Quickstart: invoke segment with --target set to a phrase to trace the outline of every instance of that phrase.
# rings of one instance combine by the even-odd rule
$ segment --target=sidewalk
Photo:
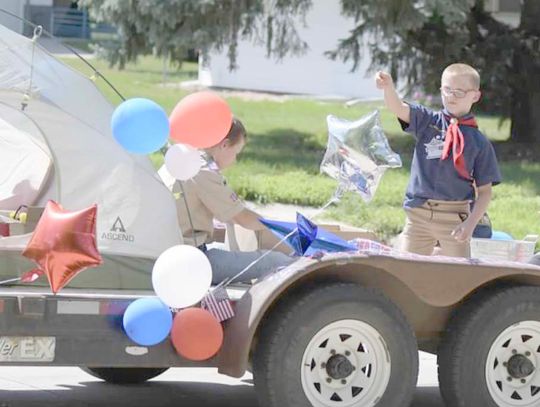
[[[295,222],[297,212],[298,212],[318,224],[327,224],[338,225],[346,229],[353,230],[363,229],[368,232],[372,232],[374,237],[378,235],[373,231],[359,226],[355,226],[339,221],[328,216],[328,214],[324,211],[314,218],[314,216],[319,212],[320,208],[316,207],[310,207],[275,203],[266,205],[262,205],[251,202],[246,202],[246,206],[266,218],[273,220],[277,220]],[[396,236],[388,242],[381,241],[384,243],[393,246],[396,244]],[[380,240],[379,236],[373,240]]]
[[[296,213],[298,212],[307,217],[310,218],[319,211],[319,208],[276,203],[266,205],[262,205],[251,202],[246,202],[246,205],[251,209],[267,218],[286,221],[296,221]],[[318,216],[316,220],[319,221],[323,219],[333,221],[332,219],[328,219],[323,212]]]

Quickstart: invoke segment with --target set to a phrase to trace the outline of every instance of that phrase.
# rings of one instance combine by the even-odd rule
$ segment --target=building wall
[[[350,73],[351,64],[338,61],[331,61],[322,54],[335,48],[339,39],[344,38],[353,26],[353,21],[340,15],[340,2],[333,0],[314,0],[312,9],[306,18],[307,27],[299,29],[300,35],[308,44],[310,49],[306,55],[295,57],[287,57],[280,62],[267,58],[265,48],[246,41],[240,43],[238,49],[237,70],[229,72],[227,52],[212,52],[209,60],[199,64],[199,81],[202,85],[228,88],[317,95],[364,99],[368,100],[381,98],[381,93],[375,86],[371,74],[366,73],[370,60],[367,52],[356,72]],[[519,23],[520,0],[487,0],[486,6],[497,18],[506,23],[516,27]]]
[[[486,0],[486,8],[492,12],[515,13],[519,13],[521,9],[521,0]]]
[[[519,26],[520,20],[521,0],[486,0],[486,9],[492,12],[495,18],[513,27]]]
[[[39,24],[44,24],[44,28],[47,30],[50,18],[50,9],[53,5],[53,0],[0,0],[0,7],[22,18],[29,18],[31,21],[35,17],[25,12],[25,6],[40,6],[36,8],[44,10],[48,13],[42,20],[32,21]],[[1,24],[18,33],[22,34],[31,35],[32,29],[21,21],[0,11],[0,24]]]
[[[0,7],[11,13],[23,18],[24,12],[24,6],[25,0],[2,0],[0,3]],[[0,23],[10,29],[18,33],[22,33],[23,27],[23,22],[5,13],[0,11]]]
[[[338,61],[331,61],[322,54],[326,51],[335,49],[339,38],[344,38],[353,26],[353,20],[340,16],[340,2],[333,0],[315,0],[312,9],[306,18],[307,27],[298,26],[300,35],[308,44],[310,48],[305,55],[297,57],[287,57],[282,62],[267,58],[264,46],[255,46],[250,42],[240,42],[238,49],[238,69],[230,72],[228,68],[228,59],[225,51],[212,53],[206,67],[199,63],[199,80],[203,85],[230,88],[326,96],[351,97],[365,99],[379,99],[382,93],[375,87],[372,75],[366,73],[370,57],[364,59],[356,72],[350,73],[351,64]]]
[[[53,0],[30,0],[29,3],[34,6],[53,6]]]

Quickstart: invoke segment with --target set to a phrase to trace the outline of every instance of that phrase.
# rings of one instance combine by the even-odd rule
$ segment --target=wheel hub
[[[540,405],[540,371],[537,367],[540,362],[540,321],[521,321],[510,326],[498,335],[490,347],[485,365],[486,382],[490,395],[497,406],[535,407]]]
[[[335,380],[344,379],[351,375],[354,370],[354,367],[351,363],[348,358],[341,354],[338,354],[333,356],[327,361],[326,365],[326,369],[328,376]]]
[[[302,386],[306,396],[314,407],[328,407],[337,406],[341,407],[366,406],[374,406],[384,393],[390,379],[391,363],[386,343],[377,330],[366,323],[358,320],[340,320],[327,325],[315,334],[307,346],[302,359],[302,367],[301,374]]]
[[[525,356],[521,354],[518,354],[513,356],[508,360],[507,365],[508,374],[512,377],[518,379],[524,378],[529,376],[535,371],[535,367],[533,363]]]

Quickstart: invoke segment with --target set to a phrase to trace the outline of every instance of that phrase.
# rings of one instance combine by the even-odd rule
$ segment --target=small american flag
[[[393,253],[393,249],[390,247],[374,241],[367,239],[358,238],[353,241],[357,248],[357,251],[362,252],[366,252],[370,254],[385,255],[389,255]]]
[[[229,319],[235,316],[234,311],[226,290],[224,287],[220,287],[208,292],[205,297],[201,301],[201,307],[205,309],[211,313],[217,320],[221,322]]]

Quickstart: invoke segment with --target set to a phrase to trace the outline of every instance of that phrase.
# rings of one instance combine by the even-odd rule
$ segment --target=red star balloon
[[[79,211],[71,212],[65,210],[57,203],[49,200],[41,217],[27,246],[22,255],[35,261],[39,267],[47,276],[52,290],[55,294],[69,282],[74,276],[87,267],[97,266],[102,263],[102,258],[97,249],[96,238],[96,225],[97,205]]]

